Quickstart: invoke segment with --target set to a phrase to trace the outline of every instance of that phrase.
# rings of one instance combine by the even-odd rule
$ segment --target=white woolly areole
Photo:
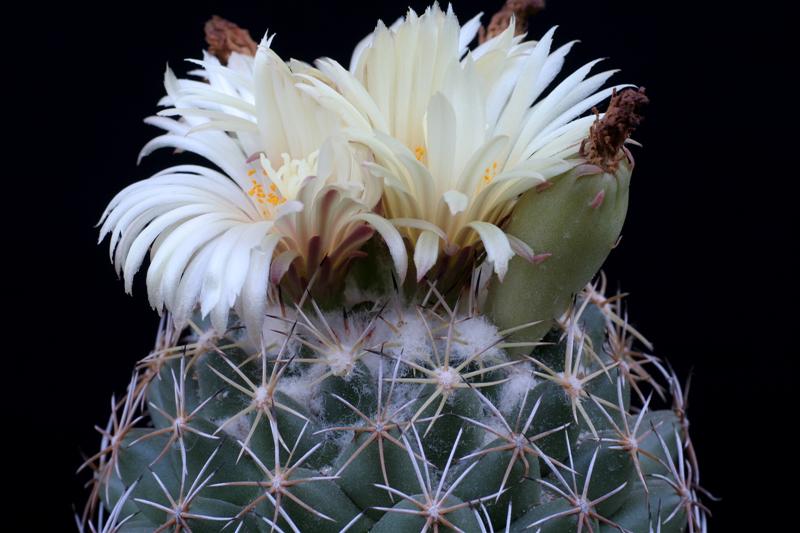
[[[481,352],[476,361],[492,360],[501,359],[504,355],[503,350],[496,346],[501,340],[497,327],[486,317],[482,315],[470,317],[456,324],[456,340],[452,343],[453,359],[462,360]]]
[[[282,376],[277,385],[276,390],[285,394],[302,405],[308,406],[314,412],[319,412],[321,405],[321,399],[315,398],[314,394],[318,386],[311,385],[324,373],[325,369],[322,365],[313,365],[299,376]]]
[[[384,349],[388,354],[405,360],[417,362],[427,360],[432,352],[428,330],[424,322],[413,308],[404,310],[399,319],[393,325],[397,332],[390,331],[391,336]]]
[[[353,369],[359,352],[352,347],[344,344],[341,348],[335,348],[327,354],[326,361],[333,375],[341,377],[349,377]]]
[[[452,390],[457,385],[461,383],[461,376],[453,367],[449,367],[447,368],[440,368],[435,370],[435,374],[438,384],[446,391]]]
[[[263,408],[267,406],[267,401],[271,400],[269,392],[265,386],[259,386],[255,392],[254,402],[259,408]]]
[[[581,396],[583,392],[583,383],[576,375],[571,373],[567,375],[563,372],[561,372],[556,375],[560,379],[560,383],[566,395],[572,398],[577,398]]]
[[[378,350],[387,340],[387,329],[381,321],[374,319],[374,314],[369,312],[354,313],[347,316],[346,321],[341,312],[324,313],[325,325],[316,323],[315,327],[327,338],[317,338],[318,351],[334,375],[347,378],[352,372],[357,361],[361,360],[368,354],[367,350]],[[328,339],[328,327],[333,331],[335,338]]]
[[[241,416],[232,422],[224,426],[223,431],[235,439],[243,442],[246,440],[251,428],[250,420],[248,416]],[[215,422],[219,427],[223,426],[227,421],[227,419],[216,421]]]
[[[536,380],[531,363],[525,363],[512,366],[508,370],[508,380],[502,386],[498,407],[500,411],[508,415],[515,414],[517,410],[521,408],[521,403],[526,393],[532,389],[536,384]]]

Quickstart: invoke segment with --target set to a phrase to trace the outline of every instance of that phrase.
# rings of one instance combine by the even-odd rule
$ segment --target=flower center
[[[260,162],[260,172],[255,167],[248,170],[251,185],[247,193],[258,207],[262,215],[268,219],[272,219],[276,209],[287,201],[297,198],[300,189],[305,179],[316,174],[318,167],[318,151],[314,151],[305,158],[294,159],[287,153],[281,154],[282,164],[276,169],[268,158],[262,155]],[[259,164],[255,161],[254,166]]]
[[[280,193],[274,183],[269,184],[269,194],[265,192],[263,184],[253,178],[251,181],[252,186],[248,193],[259,205],[269,204],[275,207],[284,203],[286,200]],[[249,172],[251,176],[255,174],[256,170],[252,169]]]

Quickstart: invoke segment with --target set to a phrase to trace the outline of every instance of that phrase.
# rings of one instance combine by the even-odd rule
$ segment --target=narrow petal
[[[417,282],[420,282],[425,275],[435,264],[438,258],[439,246],[439,237],[434,233],[430,231],[423,231],[417,240],[414,253],[414,261],[417,273]]]
[[[469,203],[469,197],[465,194],[459,191],[453,190],[449,190],[443,194],[443,198],[449,207],[451,215],[455,215],[466,210]]]
[[[437,93],[431,99],[427,112],[427,133],[426,138],[428,150],[427,156],[431,173],[439,184],[453,184],[454,157],[456,150],[457,126],[457,120],[452,106],[444,95]]]
[[[269,269],[274,251],[281,239],[275,235],[268,235],[262,241],[259,247],[252,250],[250,257],[250,264],[248,270],[248,275],[243,288],[241,301],[243,318],[249,335],[256,340],[260,338],[267,302],[267,294]]]
[[[398,275],[400,285],[404,282],[407,272],[407,267],[408,259],[405,245],[400,234],[394,226],[384,218],[372,213],[364,213],[355,216],[354,219],[364,221],[371,225],[381,236],[388,248]]]
[[[507,271],[509,260],[513,257],[514,253],[508,239],[503,231],[495,225],[490,223],[475,221],[467,225],[478,233],[484,245],[487,255],[487,260],[492,262],[499,279],[502,281]]]
[[[536,259],[534,251],[529,245],[520,239],[510,234],[506,233],[506,237],[508,240],[511,247],[515,254],[521,257],[530,263],[535,265]]]

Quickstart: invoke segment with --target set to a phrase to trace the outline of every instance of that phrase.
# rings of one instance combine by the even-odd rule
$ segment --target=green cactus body
[[[166,525],[169,530],[219,531],[225,526],[242,531],[417,531],[425,527],[469,531],[534,530],[563,532],[619,526],[643,533],[655,518],[644,511],[647,502],[660,504],[666,531],[683,531],[696,502],[682,493],[678,465],[688,438],[678,416],[670,410],[655,411],[646,404],[633,408],[624,374],[614,370],[607,336],[612,329],[607,310],[588,300],[587,291],[546,337],[553,343],[534,348],[530,363],[497,352],[483,360],[468,351],[486,352],[477,346],[465,346],[470,336],[458,326],[469,321],[455,313],[449,320],[435,313],[424,314],[427,352],[411,357],[392,328],[378,328],[375,321],[364,319],[379,344],[365,351],[344,375],[326,375],[327,364],[302,362],[314,359],[308,339],[288,353],[288,341],[275,353],[248,353],[247,338],[232,336],[189,352],[176,345],[143,360],[145,371],[131,384],[133,412],[150,415],[127,428],[117,453],[102,455],[96,471],[102,506],[133,518],[120,525],[119,532],[154,531]],[[573,366],[578,380],[590,375],[585,397],[575,396],[557,377]],[[298,339],[313,328],[295,328]],[[453,368],[446,380],[436,369]]]

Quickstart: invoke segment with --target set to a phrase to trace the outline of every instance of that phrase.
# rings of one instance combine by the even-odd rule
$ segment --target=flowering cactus
[[[112,416],[101,430],[101,449],[80,467],[92,472],[91,495],[77,526],[84,532],[201,531],[582,531],[705,531],[706,518],[680,381],[650,350],[650,343],[628,323],[619,297],[605,296],[605,280],[591,281],[619,237],[627,206],[633,158],[625,146],[639,121],[645,93],[622,85],[601,89],[614,71],[590,75],[593,61],[553,85],[572,43],[553,49],[554,29],[537,41],[525,41],[523,13],[536,12],[542,2],[510,2],[485,30],[477,16],[462,26],[452,11],[433,6],[420,15],[412,11],[389,28],[382,23],[356,47],[349,69],[328,58],[312,64],[281,60],[271,48],[272,35],[256,44],[242,28],[216,17],[206,25],[209,48],[187,80],[167,69],[162,110],[147,121],[165,131],[144,147],[142,156],[164,146],[197,153],[217,168],[179,164],[126,188],[111,201],[101,219],[100,239],[110,238],[110,256],[128,291],[149,250],[146,279],[149,301],[163,315],[153,351],[139,362],[122,399],[112,398]],[[611,96],[607,113],[583,114]]]

